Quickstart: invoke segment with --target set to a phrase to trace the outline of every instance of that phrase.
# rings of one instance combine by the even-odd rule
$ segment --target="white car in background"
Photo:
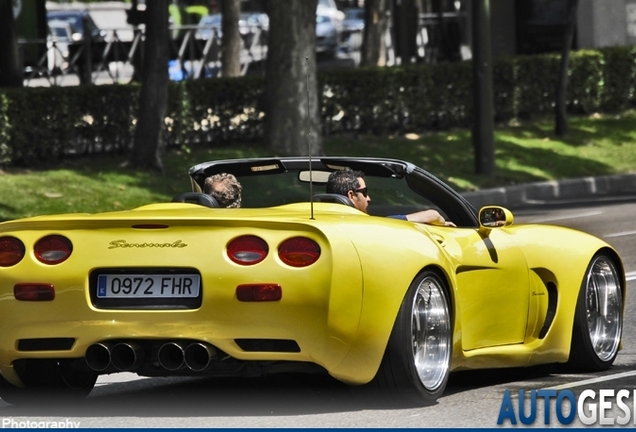
[[[317,13],[316,18],[316,51],[325,55],[330,58],[335,57],[339,48],[340,43],[341,27],[339,27],[335,19],[328,15],[320,13]]]
[[[49,31],[47,38],[47,63],[49,71],[58,72],[62,72],[70,68],[69,57],[69,44],[81,40],[81,34],[73,32],[71,25],[68,22],[60,20],[52,20],[47,22]]]
[[[343,26],[343,22],[346,14],[338,9],[334,0],[319,0],[316,13],[316,49],[318,53],[322,53],[331,58],[335,57],[339,49],[342,36]]]
[[[345,18],[345,15],[343,11],[339,10],[334,0],[318,0],[317,13],[331,17],[336,23],[336,25],[341,26]]]

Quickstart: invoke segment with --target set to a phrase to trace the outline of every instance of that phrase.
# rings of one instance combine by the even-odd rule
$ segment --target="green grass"
[[[554,137],[552,119],[497,126],[495,139],[497,172],[495,177],[487,177],[474,174],[474,161],[470,130],[383,137],[345,135],[330,137],[324,141],[327,155],[371,156],[404,159],[425,168],[460,191],[471,190],[529,182],[621,173],[636,171],[636,110],[618,115],[596,115],[570,118],[570,134],[565,140]],[[186,170],[194,164],[208,160],[231,158],[272,156],[263,146],[237,145],[218,148],[200,147],[186,151],[173,151],[164,155],[165,174],[139,173],[125,166],[123,156],[102,155],[64,160],[58,164],[36,170],[8,169],[0,172],[0,220],[43,214],[121,210],[159,201],[167,201],[176,194],[191,189]]]

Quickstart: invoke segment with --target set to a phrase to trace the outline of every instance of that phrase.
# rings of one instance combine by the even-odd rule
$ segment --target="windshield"
[[[54,36],[59,39],[65,40],[69,39],[69,35],[68,35],[66,27],[62,26],[50,26],[50,28],[52,36]]]
[[[364,18],[364,10],[360,9],[361,10],[355,9],[347,9],[349,10],[345,10],[345,19],[352,20],[363,20]]]
[[[206,16],[201,19],[199,23],[199,26],[210,26],[221,25],[221,16],[219,15],[212,15],[210,16]]]
[[[250,208],[275,206],[293,203],[310,201],[310,192],[308,172],[289,171],[284,173],[258,175],[236,176],[243,188],[242,199],[242,207]],[[365,179],[371,201],[368,210],[369,214],[374,215],[384,216],[420,210],[424,208],[435,208],[441,211],[434,203],[411,190],[405,180],[392,177],[384,177],[365,175]],[[330,172],[315,171],[313,175],[313,194],[325,193],[325,182]]]

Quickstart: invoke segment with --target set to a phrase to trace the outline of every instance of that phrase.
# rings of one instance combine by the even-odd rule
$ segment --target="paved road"
[[[636,299],[628,293],[624,345],[615,365],[610,371],[596,374],[565,375],[552,367],[494,371],[464,372],[453,374],[447,390],[437,405],[425,408],[396,407],[368,401],[350,388],[328,377],[305,375],[276,376],[252,379],[144,378],[131,374],[117,374],[100,378],[97,386],[85,402],[75,406],[40,406],[28,408],[10,406],[0,401],[0,422],[23,422],[66,421],[79,422],[80,427],[495,427],[505,389],[516,395],[517,389],[568,388],[577,395],[584,389],[616,389],[636,389]],[[636,214],[636,196],[620,200],[534,207],[515,211],[517,223],[538,222],[568,226],[598,234],[615,246],[622,254],[629,277],[628,292],[636,288],[636,224],[631,215]],[[536,426],[543,426],[543,405],[538,404]],[[610,411],[604,414],[610,422],[622,414]],[[634,408],[633,394],[629,396],[627,407]],[[555,413],[553,409],[550,424],[555,425]],[[582,426],[576,419],[574,425]]]

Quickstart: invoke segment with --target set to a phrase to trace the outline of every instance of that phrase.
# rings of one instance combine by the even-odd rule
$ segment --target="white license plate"
[[[200,286],[200,276],[196,274],[155,274],[151,275],[145,274],[126,274],[122,275],[111,274],[99,275],[97,281],[97,298],[195,298],[199,296]]]

